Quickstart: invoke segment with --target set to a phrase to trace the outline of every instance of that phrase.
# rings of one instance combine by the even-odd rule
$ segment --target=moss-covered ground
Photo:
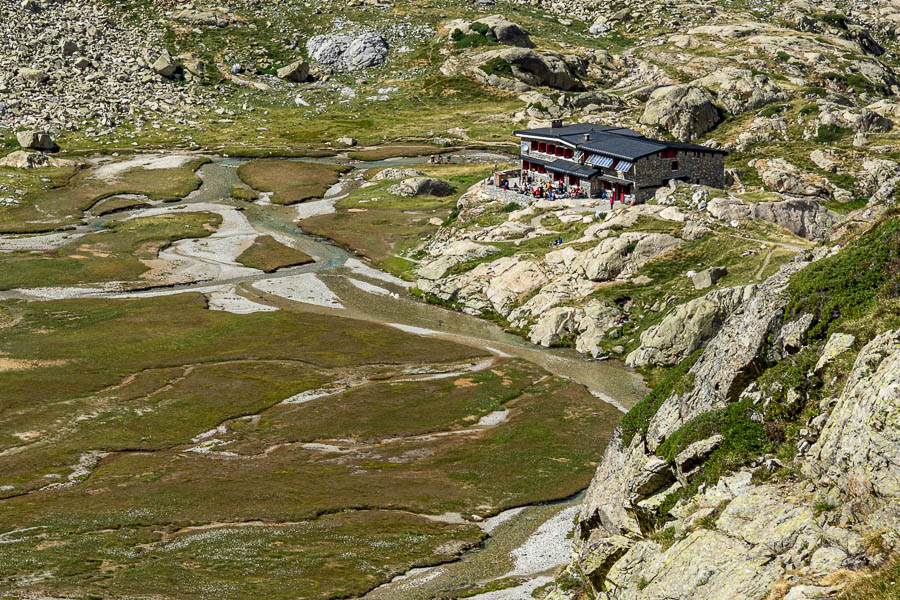
[[[281,243],[271,236],[258,236],[251,246],[235,259],[238,263],[267,272],[273,272],[279,269],[291,266],[296,266],[313,262],[312,256]]]
[[[242,181],[255,190],[271,193],[271,202],[278,204],[292,204],[323,196],[330,186],[338,182],[341,173],[348,171],[349,167],[322,163],[300,162],[292,160],[270,158],[252,160],[241,165],[238,169],[238,175]]]
[[[208,213],[183,213],[109,222],[99,231],[79,237],[55,250],[41,252],[35,251],[20,251],[0,254],[0,290],[97,283],[113,281],[133,281],[150,268],[142,260],[152,260],[160,249],[179,239],[208,237],[221,222],[220,216]]]

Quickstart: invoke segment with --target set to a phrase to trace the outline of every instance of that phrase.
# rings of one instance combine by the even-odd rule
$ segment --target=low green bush
[[[838,125],[830,124],[825,125],[820,125],[817,130],[816,141],[823,143],[830,143],[838,141],[847,136],[853,131],[848,128],[842,127]]]

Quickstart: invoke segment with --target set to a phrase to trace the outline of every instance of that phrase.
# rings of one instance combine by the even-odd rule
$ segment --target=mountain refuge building
[[[724,158],[728,152],[694,144],[651,139],[631,129],[593,124],[563,125],[561,121],[553,121],[551,127],[515,131],[514,135],[521,139],[521,181],[553,186],[567,192],[578,190],[587,197],[596,198],[604,196],[623,203],[641,203],[654,196],[657,189],[673,180],[719,188],[724,188]]]

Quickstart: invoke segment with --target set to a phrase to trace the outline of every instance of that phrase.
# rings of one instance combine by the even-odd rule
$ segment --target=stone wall
[[[725,188],[724,167],[724,155],[719,153],[703,152],[698,157],[696,152],[679,150],[674,158],[660,158],[655,155],[646,157],[636,161],[633,172],[634,179],[639,187],[645,190],[652,196],[656,189],[671,179],[680,179],[690,183],[696,183],[717,188]],[[679,169],[673,171],[671,167],[673,161],[677,161]]]

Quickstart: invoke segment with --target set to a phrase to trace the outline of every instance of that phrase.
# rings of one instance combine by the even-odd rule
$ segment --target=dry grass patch
[[[270,236],[259,236],[250,247],[237,257],[237,262],[247,267],[259,269],[268,273],[283,268],[311,263],[315,260],[305,253],[280,243]]]
[[[304,162],[273,158],[251,160],[238,168],[238,177],[253,189],[272,193],[271,202],[278,204],[293,204],[309,199],[322,197],[330,187],[339,181],[340,174],[348,171],[351,167],[322,163]]]

